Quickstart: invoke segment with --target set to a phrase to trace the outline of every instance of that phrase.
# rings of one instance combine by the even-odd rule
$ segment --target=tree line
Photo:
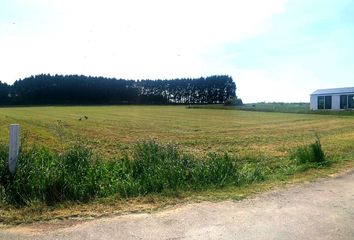
[[[79,75],[58,75],[40,74],[16,81],[11,85],[0,82],[0,105],[29,105],[52,104],[205,104],[224,103],[225,101],[236,97],[236,86],[232,78],[226,75],[217,75],[208,77],[175,79],[171,80],[138,80],[140,81],[100,77],[95,77]]]

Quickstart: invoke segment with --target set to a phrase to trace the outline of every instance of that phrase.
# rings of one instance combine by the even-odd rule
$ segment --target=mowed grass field
[[[19,123],[21,127],[21,133],[26,139],[28,145],[34,144],[46,146],[59,151],[71,145],[79,138],[87,142],[94,152],[106,158],[114,158],[131,150],[136,142],[143,140],[154,139],[162,144],[170,142],[178,145],[182,149],[192,154],[201,155],[211,152],[235,154],[242,157],[263,156],[274,160],[287,157],[293,149],[300,145],[312,143],[316,134],[320,135],[324,151],[332,158],[341,159],[354,159],[354,116],[345,116],[266,112],[257,112],[234,110],[210,109],[190,109],[183,106],[63,106],[51,107],[24,107],[0,108],[0,141],[4,142],[8,141],[8,128],[10,123]]]

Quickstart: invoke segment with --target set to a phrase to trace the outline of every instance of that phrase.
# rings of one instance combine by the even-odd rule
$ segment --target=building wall
[[[318,110],[317,107],[317,96],[319,95],[311,95],[310,98],[310,110]]]
[[[353,95],[354,93],[347,93],[343,94],[332,94],[310,95],[310,110],[318,110],[318,105],[317,107],[318,101],[317,102],[318,96],[332,96],[332,109],[330,110],[342,110],[344,109],[340,109],[340,96],[343,95]]]
[[[335,110],[340,110],[340,95],[336,94],[337,95],[332,95],[332,109]]]

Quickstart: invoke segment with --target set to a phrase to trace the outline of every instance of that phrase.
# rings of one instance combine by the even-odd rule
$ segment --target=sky
[[[11,84],[15,81],[32,75],[44,73],[55,74],[78,74],[129,79],[167,79],[216,75],[231,75],[237,86],[236,94],[245,102],[309,102],[309,94],[319,88],[354,87],[354,0],[221,0],[48,0],[0,0],[0,81]]]

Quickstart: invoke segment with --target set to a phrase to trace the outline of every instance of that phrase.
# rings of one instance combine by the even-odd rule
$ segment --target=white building
[[[354,110],[354,87],[351,87],[347,88],[341,88],[325,89],[321,89],[317,90],[310,95],[310,109],[313,110],[342,110],[349,109]]]

